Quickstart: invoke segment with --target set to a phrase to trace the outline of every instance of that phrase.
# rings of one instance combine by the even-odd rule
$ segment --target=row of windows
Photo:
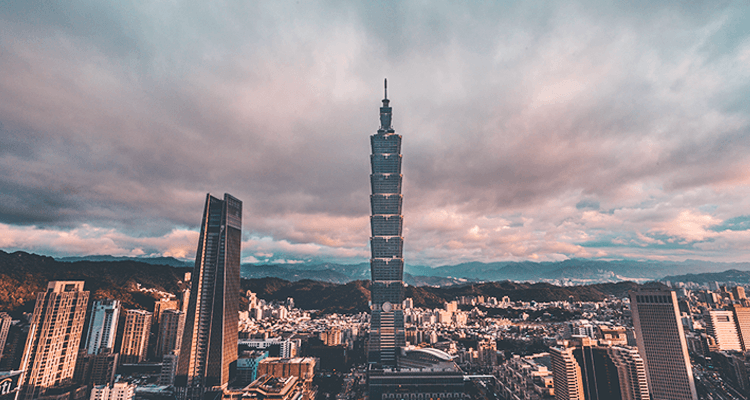
[[[636,295],[636,301],[639,303],[652,303],[667,304],[671,304],[671,296],[663,295]]]
[[[401,147],[401,135],[372,135],[371,138],[371,146],[373,154],[382,153],[400,153]]]
[[[375,174],[377,175],[371,175],[371,189],[373,194],[397,194],[401,193],[402,181],[402,176],[397,174],[393,174],[387,175]]]
[[[371,169],[373,174],[384,173],[397,174],[401,174],[401,155],[397,154],[372,154],[371,157]]]

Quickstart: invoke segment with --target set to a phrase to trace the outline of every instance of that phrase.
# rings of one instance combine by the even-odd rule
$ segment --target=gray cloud
[[[746,68],[750,45],[748,7],[730,3],[694,2],[689,5],[661,2],[612,7],[589,1],[554,5],[438,4],[427,8],[416,3],[333,2],[314,4],[275,3],[109,4],[94,2],[14,3],[0,11],[0,119],[0,221],[19,237],[5,246],[27,247],[23,226],[76,232],[83,225],[111,228],[131,237],[163,237],[172,231],[197,226],[204,192],[230,192],[245,201],[245,232],[277,243],[251,242],[289,254],[309,243],[325,254],[363,254],[367,239],[369,135],[376,129],[382,76],[390,78],[396,130],[404,136],[405,205],[411,257],[429,261],[581,256],[597,256],[583,244],[601,242],[627,226],[629,236],[682,233],[655,225],[656,221],[691,221],[690,238],[703,223],[695,212],[708,203],[719,205],[707,214],[718,221],[750,213],[750,205],[741,200],[748,165],[750,76]],[[603,220],[591,213],[600,209],[614,210]],[[127,246],[151,247],[131,240]]]

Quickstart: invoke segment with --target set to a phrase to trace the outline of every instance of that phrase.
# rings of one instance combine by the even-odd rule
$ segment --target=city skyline
[[[572,258],[745,261],[750,250],[749,99],[750,10],[746,4],[718,6],[713,3],[610,5],[582,1],[569,3],[492,5],[348,4],[114,5],[77,2],[48,5],[20,1],[0,10],[3,32],[0,40],[0,141],[0,249],[60,256],[98,254],[194,258],[199,231],[194,212],[206,192],[231,191],[245,202],[242,262],[368,261],[368,233],[366,138],[376,120],[370,111],[385,76],[400,106],[396,129],[411,138],[405,149],[403,190],[408,199],[404,255],[413,264],[436,266],[471,261],[546,261]]]

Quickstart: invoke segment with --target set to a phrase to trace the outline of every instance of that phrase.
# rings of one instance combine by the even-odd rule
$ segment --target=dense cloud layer
[[[244,254],[246,261],[326,259],[358,262],[368,258],[369,135],[376,130],[382,78],[388,76],[396,130],[403,135],[406,261],[438,265],[470,260],[561,259],[572,257],[743,260],[750,249],[750,67],[750,8],[713,2],[684,4],[646,2],[613,7],[593,2],[499,5],[349,2],[308,3],[167,3],[37,2],[13,2],[0,10],[0,247],[54,254],[170,255],[190,258],[194,252],[205,193],[230,193],[244,201]]]

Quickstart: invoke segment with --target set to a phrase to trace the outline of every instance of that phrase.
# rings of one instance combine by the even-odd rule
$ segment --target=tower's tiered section
[[[372,310],[368,362],[386,367],[395,367],[398,349],[405,345],[404,321],[402,308],[403,294],[403,239],[402,235],[403,219],[402,212],[401,135],[396,134],[391,125],[392,111],[387,98],[387,85],[386,93],[380,112],[380,127],[377,133],[371,136],[371,213],[371,280]]]

